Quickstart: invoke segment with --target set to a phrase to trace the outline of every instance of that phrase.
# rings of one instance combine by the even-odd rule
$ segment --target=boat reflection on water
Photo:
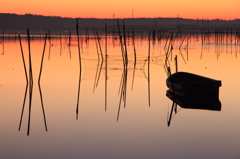
[[[215,98],[211,98],[207,96],[191,96],[189,97],[180,95],[176,93],[175,93],[170,89],[166,91],[166,96],[173,101],[172,106],[169,117],[168,118],[168,126],[170,126],[171,120],[173,117],[173,110],[176,114],[177,112],[177,105],[185,109],[195,109],[204,110],[217,111],[221,111],[221,104],[220,100]]]
[[[188,98],[187,96],[183,97],[180,95],[171,91],[172,90],[167,90],[166,95],[171,100],[182,108],[191,109],[201,109],[206,110],[221,111],[221,101],[220,103],[219,99],[207,97],[208,96],[192,96]]]
[[[166,81],[167,87],[169,88],[166,93],[166,96],[173,101],[173,102],[170,114],[168,118],[168,126],[170,126],[171,121],[173,112],[175,109],[175,113],[177,113],[177,106],[178,104],[181,108],[190,109],[210,110],[215,111],[221,111],[221,103],[219,100],[219,88],[221,85],[221,81],[205,77],[190,73],[184,72],[178,72],[174,74],[169,76]]]

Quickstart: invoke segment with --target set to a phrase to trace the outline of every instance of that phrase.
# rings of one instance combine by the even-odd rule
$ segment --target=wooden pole
[[[107,79],[108,73],[107,68],[108,61],[107,57],[108,59],[107,50],[107,23],[105,23],[105,112],[107,109]]]
[[[31,114],[31,110],[32,104],[31,106],[32,101],[32,97],[33,85],[32,68],[31,55],[30,42],[30,38],[29,29],[27,29],[28,44],[29,56],[29,83],[30,81],[29,88],[29,110],[28,121],[28,125],[27,136],[29,136],[30,132],[30,128]]]
[[[178,67],[177,54],[174,59],[175,61],[176,72],[178,72]]]
[[[20,46],[22,57],[24,68],[25,73],[26,81],[28,84],[28,79],[26,66],[25,61],[23,50],[21,40],[20,34],[18,34],[19,42],[20,42]]]
[[[148,92],[149,106],[150,108],[150,51],[151,37],[151,31],[149,31],[149,43],[148,56]]]
[[[80,43],[79,38],[79,29],[78,20],[76,17],[76,28],[77,34],[78,48],[79,62],[79,77],[78,92],[77,102],[76,113],[76,118],[78,121],[79,106],[80,91],[81,85],[81,75],[82,71],[81,60]],[[70,44],[70,39],[69,42]]]
[[[43,63],[45,53],[46,43],[47,38],[47,34],[45,35],[44,46],[42,56],[41,64],[40,69],[39,78],[38,79],[38,83],[40,83],[41,76]]]
[[[2,43],[3,49],[3,53],[2,53],[4,56],[4,30],[3,30]]]

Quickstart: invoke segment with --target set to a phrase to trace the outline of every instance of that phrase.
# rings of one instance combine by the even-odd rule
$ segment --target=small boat
[[[178,72],[169,76],[166,81],[166,84],[169,89],[176,94],[177,94],[178,98],[181,98],[181,100],[186,101],[190,100],[194,97],[199,97],[203,96],[207,98],[207,97],[213,99],[218,99],[219,95],[219,88],[221,85],[221,81],[198,75],[186,72]]]

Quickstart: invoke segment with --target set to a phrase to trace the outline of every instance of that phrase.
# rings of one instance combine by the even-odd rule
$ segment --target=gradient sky
[[[194,19],[199,18],[214,19],[218,18],[227,20],[236,18],[240,19],[240,0],[175,0],[110,0],[39,0],[35,1],[31,0],[1,0],[0,13],[10,13],[23,14],[27,13],[50,16],[56,16],[78,18],[92,18],[90,17],[99,18],[113,18],[113,13],[115,18],[131,18],[133,13],[133,18],[146,17],[150,18],[159,17],[173,17],[190,18]]]

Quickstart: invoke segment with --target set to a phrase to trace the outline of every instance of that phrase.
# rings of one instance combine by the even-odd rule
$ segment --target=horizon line
[[[111,18],[104,18],[88,17],[66,17],[54,15],[47,15],[37,14],[27,13],[23,14],[13,13],[0,13],[1,14],[8,14],[23,15],[31,15],[38,16],[53,17],[67,18],[76,19],[76,18],[83,19],[137,19],[144,18],[148,19],[146,18],[150,19],[165,18],[174,18],[183,19],[198,20],[223,20],[227,21],[240,20],[240,19],[236,18],[232,19],[227,19],[229,20],[218,18],[214,19],[204,18],[194,18],[196,19],[188,18],[184,18],[179,16],[177,17],[156,17],[155,15],[155,18],[151,17],[137,17],[133,18],[135,17],[123,18],[115,18],[117,17]]]

